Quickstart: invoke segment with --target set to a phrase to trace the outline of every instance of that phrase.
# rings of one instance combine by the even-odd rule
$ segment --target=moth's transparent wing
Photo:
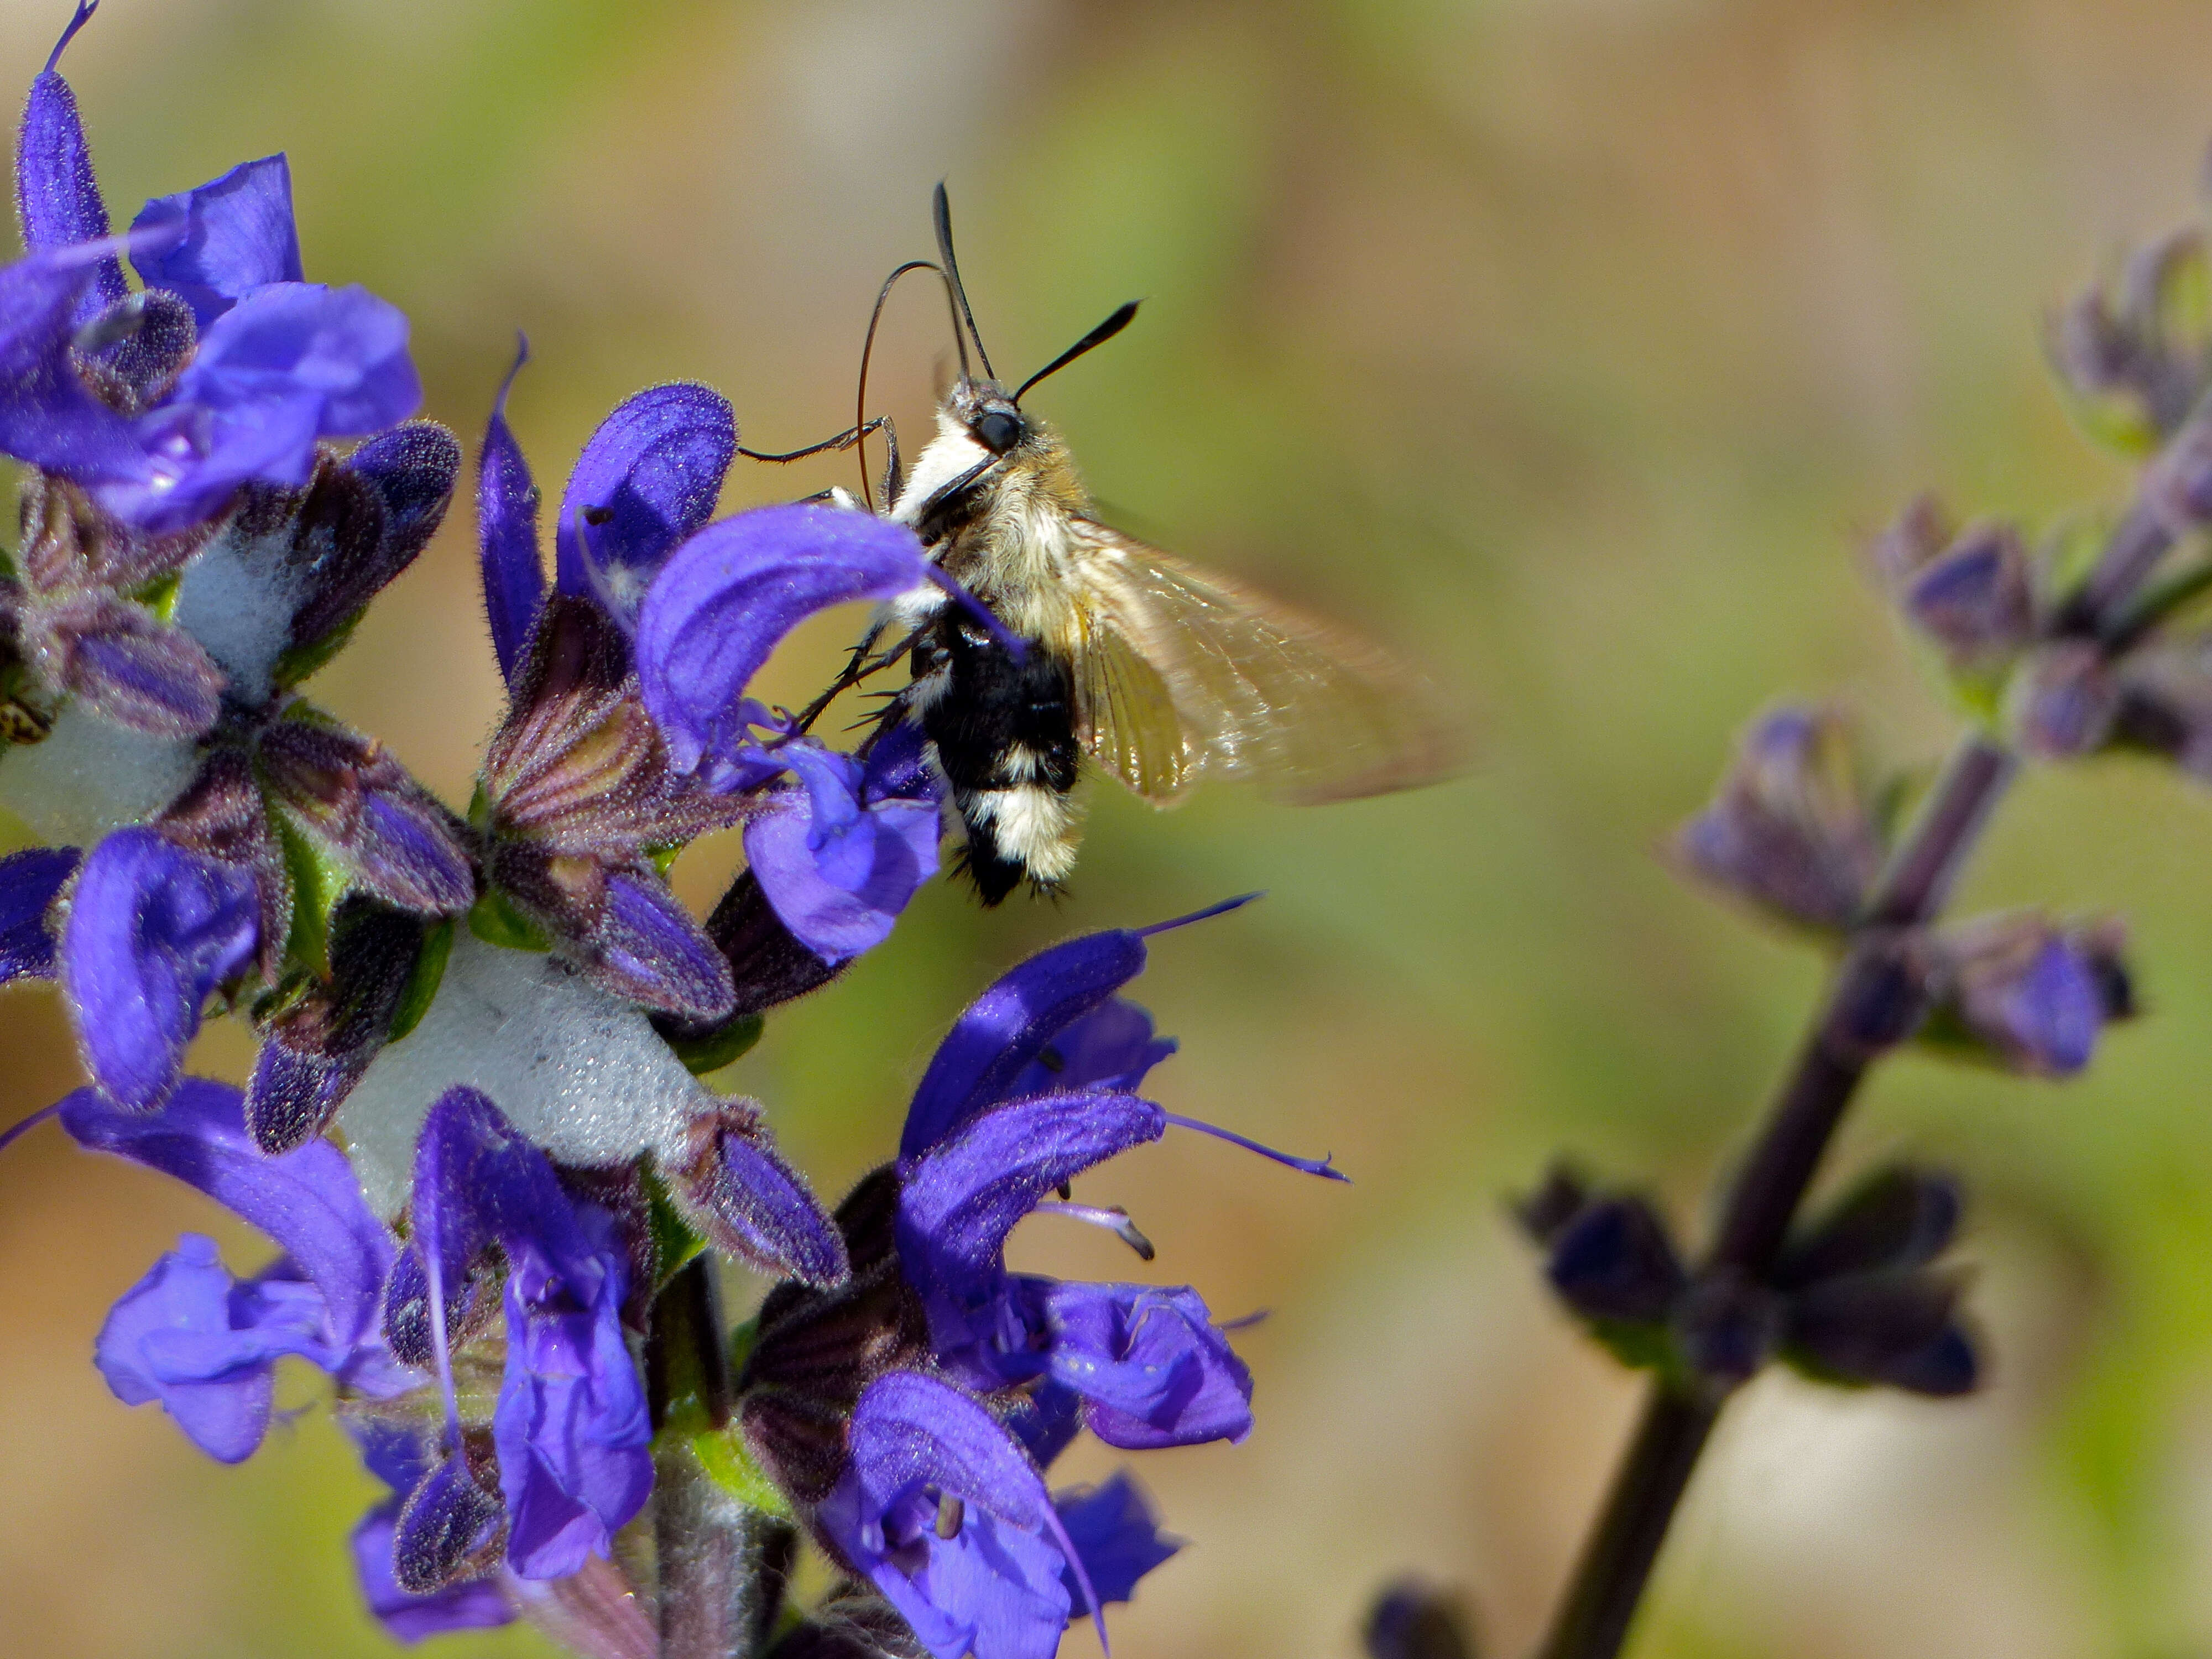
[[[1075,522],[1073,568],[1084,606],[1078,690],[1082,740],[1097,762],[1146,799],[1171,800],[1196,776],[1244,778],[1290,801],[1317,802],[1381,793],[1435,781],[1456,769],[1463,749],[1460,731],[1427,682],[1377,647],[1090,520]]]

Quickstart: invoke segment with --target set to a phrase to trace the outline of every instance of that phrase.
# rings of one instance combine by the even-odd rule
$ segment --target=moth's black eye
[[[1020,441],[1024,431],[1023,423],[1018,415],[994,410],[985,413],[975,422],[972,429],[977,441],[994,453],[1003,454]]]

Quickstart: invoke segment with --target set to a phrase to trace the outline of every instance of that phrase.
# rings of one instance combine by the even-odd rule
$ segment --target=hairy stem
[[[782,1593],[782,1572],[771,1562],[781,1540],[770,1534],[783,1523],[754,1511],[721,1487],[702,1467],[691,1443],[696,1435],[728,1426],[733,1399],[726,1328],[710,1258],[702,1255],[678,1272],[655,1299],[646,1370],[656,1433],[653,1528],[659,1582],[660,1659],[750,1659],[772,1630]]]
[[[2012,755],[1977,732],[1962,739],[1876,890],[1867,915],[1868,933],[1839,967],[1799,1056],[1729,1194],[1705,1265],[1756,1279],[1770,1269],[1835,1131],[1865,1074],[1871,1056],[1847,1036],[1851,1012],[1880,994],[1890,962],[1877,943],[1888,930],[1920,925],[1936,916],[2015,768]],[[1725,1396],[1662,1385],[1655,1389],[1571,1583],[1540,1659],[1613,1659],[1622,1646],[1671,1521],[1718,1417]]]

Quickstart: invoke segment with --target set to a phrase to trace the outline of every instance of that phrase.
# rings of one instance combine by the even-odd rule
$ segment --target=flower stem
[[[1731,1189],[1705,1267],[1759,1279],[1769,1270],[1842,1117],[1863,1079],[1872,1056],[1847,1036],[1852,1012],[1881,992],[1888,957],[1874,943],[1888,930],[1917,926],[1935,917],[2015,769],[2010,753],[1977,732],[1963,738],[1877,887],[1865,917],[1871,935],[1849,954],[1838,971],[1796,1062]],[[1725,1397],[1662,1384],[1654,1390],[1540,1659],[1614,1659],[1625,1639],[1672,1519],[1718,1417]]]
[[[792,1541],[787,1522],[752,1510],[711,1478],[692,1445],[693,1437],[728,1426],[734,1401],[726,1328],[710,1257],[702,1255],[677,1272],[655,1300],[646,1364],[655,1429],[653,1528],[659,1582],[660,1659],[750,1659],[774,1629]]]

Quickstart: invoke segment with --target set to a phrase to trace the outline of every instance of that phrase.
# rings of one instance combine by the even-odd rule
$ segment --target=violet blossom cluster
[[[465,811],[456,811],[301,690],[444,520],[464,457],[452,434],[424,420],[402,313],[366,290],[306,282],[281,154],[153,203],[112,234],[61,56],[88,3],[32,87],[17,163],[27,257],[0,271],[0,451],[24,464],[21,532],[0,586],[0,800],[46,842],[0,860],[0,977],[57,982],[91,1081],[46,1111],[76,1143],[187,1182],[267,1236],[279,1254],[241,1279],[191,1233],[114,1304],[94,1357],[119,1400],[159,1406],[211,1458],[251,1456],[272,1422],[276,1362],[300,1359],[329,1376],[333,1409],[387,1491],[351,1540],[367,1605],[402,1640],[531,1616],[590,1653],[652,1653],[653,1511],[672,1458],[716,1481],[785,1552],[811,1536],[839,1574],[822,1606],[784,1608],[779,1577],[747,1651],[1042,1659],[1176,1551],[1130,1478],[1054,1490],[1047,1472],[1079,1432],[1131,1452],[1245,1437],[1253,1379],[1192,1288],[1059,1281],[1008,1269],[1007,1237],[1034,1213],[1103,1224],[1152,1255],[1121,1212],[1074,1202],[1072,1182],[1173,1127],[1220,1135],[1315,1175],[1336,1173],[1164,1109],[1145,1083],[1175,1047],[1123,996],[1160,927],[1077,937],[1013,968],[953,1024],[914,1096],[897,1154],[830,1212],[774,1145],[762,1106],[702,1082],[758,1039],[763,1018],[881,943],[940,860],[944,786],[912,727],[879,726],[843,753],[748,694],[757,672],[795,625],[831,605],[892,599],[933,577],[907,527],[821,501],[713,516],[738,441],[731,405],[702,384],[660,385],[626,400],[592,433],[561,491],[550,584],[540,561],[540,493],[497,396],[483,439],[474,501],[486,619],[508,699]],[[719,1255],[778,1281],[734,1341],[726,1408],[687,1416],[654,1381],[662,1292]],[[669,888],[673,854],[703,834],[739,830],[746,868],[703,922]],[[184,1074],[188,1049],[210,1009],[245,1020],[258,1046],[245,1088]]]

